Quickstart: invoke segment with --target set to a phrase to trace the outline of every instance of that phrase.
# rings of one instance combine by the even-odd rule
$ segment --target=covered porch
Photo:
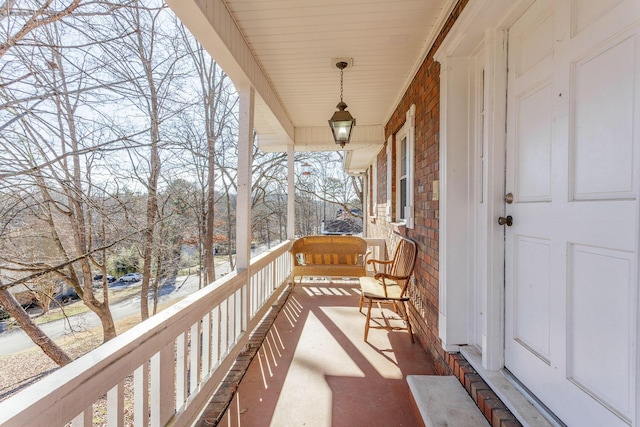
[[[264,334],[264,339],[233,394],[233,399],[228,407],[223,403],[224,386],[200,417],[199,426],[213,425],[219,420],[219,426],[262,425],[311,425],[322,426],[387,425],[408,426],[419,425],[419,414],[413,407],[409,387],[406,380],[407,375],[437,375],[432,358],[417,344],[412,344],[406,332],[394,331],[372,330],[367,341],[363,340],[364,315],[358,312],[359,288],[357,280],[319,280],[306,280],[288,295],[271,326]],[[376,309],[375,321],[381,323],[385,321],[397,322],[398,316],[388,310],[384,310],[385,319],[380,318]],[[231,381],[225,386],[234,389],[237,385]]]
[[[237,270],[0,404],[0,424],[9,426],[92,425],[96,407],[104,407],[109,425],[206,425],[220,418],[225,425],[299,424],[338,425],[410,402],[403,378],[410,373],[435,373],[457,377],[493,425],[595,425],[638,426],[640,377],[639,274],[640,151],[638,133],[640,8],[636,0],[493,0],[325,1],[167,0],[173,10],[232,79],[239,93]],[[389,242],[397,234],[416,240],[419,252],[409,308],[419,342],[411,346],[405,334],[374,331],[369,345],[362,340],[364,318],[356,308],[357,288],[348,283],[304,284],[289,295],[292,264],[288,249],[295,238],[294,153],[301,151],[345,150],[344,170],[364,178],[364,236]],[[261,257],[251,259],[251,156],[254,138],[263,150],[288,152],[288,240]],[[346,147],[336,146],[327,122],[342,97],[358,122]],[[209,412],[220,387],[234,390],[245,370],[234,368],[239,360],[249,367],[228,412]],[[283,307],[271,330],[262,320],[275,314],[274,305]],[[343,91],[337,61],[346,63]],[[354,395],[361,396],[369,412],[354,404]],[[402,406],[407,425],[418,421]],[[373,398],[385,393],[393,400],[383,404]]]
[[[376,158],[386,145],[391,150],[385,127],[390,120],[397,120],[395,109],[444,28],[467,2],[463,0],[411,1],[403,3],[359,1],[347,4],[287,1],[270,3],[214,0],[170,0],[168,4],[233,80],[239,93],[237,228],[237,270],[44,379],[40,383],[0,404],[0,424],[8,426],[93,425],[99,411],[111,426],[209,425],[212,419],[206,409],[219,398],[217,392],[233,384],[226,382],[238,361],[251,359],[252,334],[264,332],[267,353],[258,351],[243,383],[221,419],[223,423],[251,425],[353,425],[353,420],[372,420],[385,425],[418,425],[405,377],[412,374],[456,374],[462,383],[474,370],[448,354],[425,340],[437,329],[437,319],[420,304],[413,315],[422,316],[430,331],[421,330],[413,346],[404,332],[371,331],[369,343],[363,342],[364,316],[357,311],[358,292],[356,283],[306,283],[287,296],[292,265],[288,249],[295,237],[294,154],[299,151],[327,151],[345,148],[344,170],[364,178],[364,236],[376,237],[379,256],[389,251],[378,240],[391,237],[367,230],[377,217],[395,217],[401,209],[411,222],[418,205],[391,206],[391,187],[384,214],[378,213],[376,183],[370,172],[377,167]],[[264,255],[251,260],[251,148],[255,137],[262,150],[288,152],[288,240]],[[336,146],[327,122],[342,96],[358,123],[346,147]],[[498,411],[511,415],[495,394],[487,394],[485,416],[491,420]],[[435,190],[437,181],[421,184],[409,180],[409,194]],[[280,301],[286,301],[271,330],[262,321]],[[346,61],[343,95],[337,61]],[[424,234],[429,249],[437,250],[437,237]],[[434,350],[450,364],[446,368],[433,362]],[[436,104],[437,93],[426,93],[424,103]],[[419,130],[412,129],[409,136],[413,142]],[[261,390],[275,391],[275,396],[262,394]],[[415,115],[416,107],[402,106]],[[387,164],[388,176],[396,168]],[[437,305],[437,294],[428,303]],[[496,415],[498,426],[504,420]],[[419,262],[426,262],[426,251]]]

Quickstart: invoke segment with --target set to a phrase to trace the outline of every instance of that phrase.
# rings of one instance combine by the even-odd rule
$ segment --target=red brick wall
[[[407,112],[412,104],[416,104],[415,127],[415,165],[414,188],[415,227],[411,230],[399,229],[386,221],[387,179],[387,165],[386,146],[379,154],[377,160],[377,219],[369,225],[369,237],[387,237],[394,231],[408,236],[417,242],[419,253],[414,275],[415,281],[411,290],[412,300],[409,308],[416,336],[427,352],[432,355],[441,374],[452,374],[438,335],[439,271],[438,241],[439,237],[439,202],[433,199],[433,182],[439,179],[439,85],[440,65],[433,60],[433,55],[442,42],[466,4],[468,0],[459,0],[416,75],[385,128],[385,136],[387,140],[401,128],[405,121]],[[395,192],[395,182],[391,192]],[[395,193],[390,200],[395,200]]]

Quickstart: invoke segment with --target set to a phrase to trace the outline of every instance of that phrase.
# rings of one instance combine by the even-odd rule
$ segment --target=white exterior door
[[[513,202],[505,205],[505,214],[513,218],[513,226],[505,226],[505,366],[568,426],[639,426],[637,402],[638,272],[640,149],[640,0],[538,0],[508,29],[507,150],[506,193],[513,193]]]

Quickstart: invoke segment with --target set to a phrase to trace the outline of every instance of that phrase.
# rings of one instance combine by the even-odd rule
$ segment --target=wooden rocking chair
[[[379,272],[373,277],[360,277],[361,296],[359,307],[361,313],[363,304],[366,299],[368,303],[364,336],[364,340],[367,341],[369,328],[392,330],[407,330],[413,343],[414,341],[406,303],[409,299],[407,292],[409,281],[414,268],[417,256],[417,246],[411,239],[401,238],[392,259],[386,261],[371,259],[366,262],[374,265],[374,270],[378,271],[378,266],[384,266],[384,272]],[[371,325],[371,309],[374,301],[381,303],[389,303],[393,304],[394,311],[400,315],[406,327],[392,326],[388,323],[384,325]]]

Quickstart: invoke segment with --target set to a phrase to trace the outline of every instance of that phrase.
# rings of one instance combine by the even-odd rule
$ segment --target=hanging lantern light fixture
[[[343,101],[343,70],[348,66],[347,62],[340,61],[336,63],[336,67],[340,70],[340,101],[337,105],[338,111],[334,112],[333,116],[328,121],[331,128],[335,143],[340,145],[343,148],[350,140],[352,131],[356,121],[346,109],[348,106]]]
[[[305,162],[302,166],[302,171],[303,169],[302,175],[305,176],[310,176],[311,174],[311,170],[310,172],[311,166],[308,162]]]

